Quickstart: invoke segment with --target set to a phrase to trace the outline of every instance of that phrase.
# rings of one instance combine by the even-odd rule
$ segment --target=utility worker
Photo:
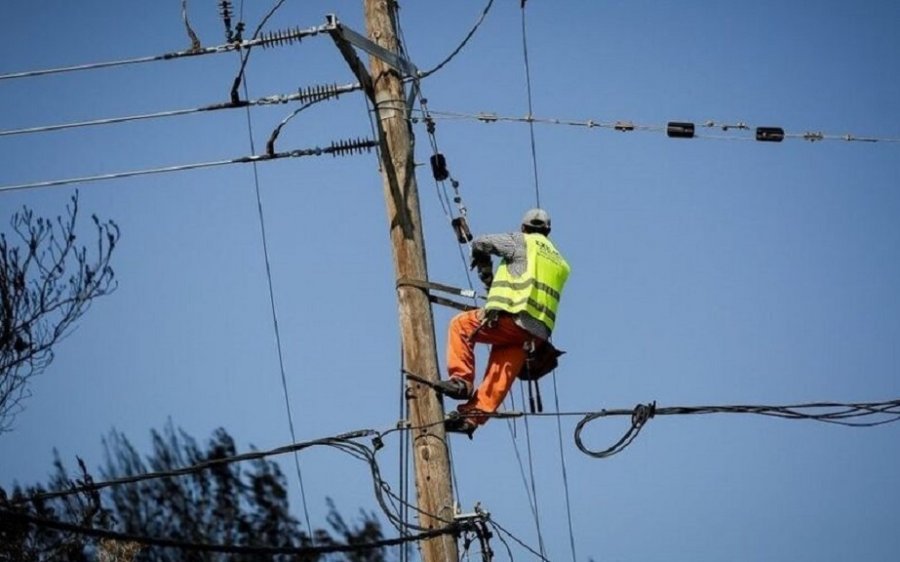
[[[487,421],[487,417],[471,414],[496,412],[526,361],[528,350],[538,347],[550,338],[554,326],[561,293],[570,271],[569,265],[548,238],[551,228],[550,216],[545,210],[537,208],[525,212],[520,232],[479,236],[472,243],[472,266],[488,289],[485,308],[459,313],[450,321],[447,345],[447,366],[450,380],[437,382],[437,390],[450,398],[468,401],[458,407],[459,416],[445,421],[445,431],[467,434],[470,438],[477,427]],[[478,389],[474,389],[475,343],[491,344],[491,349],[483,380]],[[498,255],[502,260],[494,275],[491,255]]]

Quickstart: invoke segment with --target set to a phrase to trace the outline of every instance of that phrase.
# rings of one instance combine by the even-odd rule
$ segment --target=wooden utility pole
[[[389,223],[396,279],[428,280],[417,186],[414,170],[413,137],[410,124],[403,83],[399,74],[379,58],[370,57],[370,67],[380,145],[381,167]],[[420,384],[414,384],[408,393],[409,415],[413,429],[413,453],[420,527],[438,528],[453,520],[454,509],[449,458],[443,425],[443,407],[435,391]],[[437,383],[439,376],[433,317],[428,296],[421,288],[398,283],[398,301],[403,361],[406,370]],[[364,0],[367,35],[374,42],[392,52],[399,51],[395,26],[396,4],[394,0]],[[423,562],[455,562],[459,559],[455,536],[444,535],[419,543]]]

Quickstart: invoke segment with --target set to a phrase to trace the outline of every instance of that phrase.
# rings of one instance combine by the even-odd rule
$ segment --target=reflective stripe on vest
[[[486,308],[500,310],[514,314],[523,312],[541,322],[551,331],[555,324],[558,306],[562,290],[570,271],[569,266],[550,241],[541,234],[525,234],[527,262],[525,272],[517,277],[512,276],[505,260],[499,266],[488,294]]]

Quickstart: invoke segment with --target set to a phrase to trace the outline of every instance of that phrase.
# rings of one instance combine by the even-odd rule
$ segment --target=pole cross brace
[[[380,59],[406,76],[416,78],[420,72],[414,64],[401,55],[388,50],[339,22],[336,14],[326,14],[326,28],[332,36],[347,42],[373,56]]]
[[[404,79],[411,79],[413,84],[406,102],[407,108],[411,109],[418,91],[417,83],[419,75],[419,69],[405,57],[380,46],[366,37],[345,26],[340,22],[335,14],[326,14],[326,23],[323,27],[327,31],[369,96],[374,97],[373,81],[364,64],[360,61],[353,48],[356,47],[381,60],[396,70],[400,72]]]

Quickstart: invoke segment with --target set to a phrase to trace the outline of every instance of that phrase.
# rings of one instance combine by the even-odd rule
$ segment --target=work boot
[[[454,413],[444,421],[444,427],[446,432],[466,434],[470,440],[473,439],[473,434],[477,427],[475,423]]]
[[[457,377],[452,377],[448,380],[444,381],[440,381],[434,384],[434,388],[440,393],[452,399],[461,400],[466,400],[470,398],[467,384],[461,379]]]

